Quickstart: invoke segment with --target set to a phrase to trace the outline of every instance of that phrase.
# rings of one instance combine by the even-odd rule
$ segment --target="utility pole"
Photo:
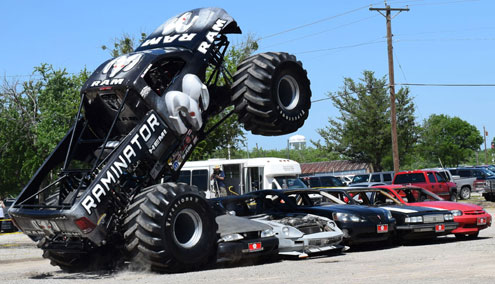
[[[487,151],[486,142],[486,138],[488,135],[487,131],[486,130],[484,125],[483,127],[483,133],[484,143],[485,159],[485,164],[488,164],[488,158]]]
[[[390,92],[391,114],[391,125],[392,147],[394,170],[395,172],[399,172],[400,167],[399,158],[398,144],[397,131],[396,110],[395,101],[395,90],[394,73],[393,56],[392,36],[391,25],[391,20],[401,12],[404,11],[409,11],[409,8],[391,8],[385,1],[385,8],[376,8],[370,7],[369,10],[372,11],[377,11],[381,14],[386,18],[387,34],[388,57],[389,73],[389,88]],[[391,11],[397,11],[398,13],[391,17]],[[381,12],[383,11],[387,12],[384,14]]]

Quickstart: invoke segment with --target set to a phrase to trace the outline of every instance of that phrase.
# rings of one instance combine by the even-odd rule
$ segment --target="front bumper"
[[[279,238],[279,255],[293,256],[304,257],[312,254],[338,249],[343,247],[338,245],[343,239],[343,234],[335,232],[319,232],[321,233],[316,233],[305,235],[303,237],[295,239],[285,238]]]
[[[470,215],[466,215],[458,216],[454,217],[454,221],[458,223],[458,228],[452,231],[453,234],[474,234],[480,231],[480,230],[488,228],[492,222],[492,218],[490,214],[486,213],[484,214]]]
[[[395,222],[391,223],[384,223],[383,225],[388,225],[388,232],[382,233],[378,233],[377,226],[382,225],[367,221],[368,222],[347,222],[349,223],[339,222],[337,226],[341,229],[344,234],[344,238],[343,242],[348,245],[365,243],[370,242],[378,242],[387,240],[394,234],[395,230]]]
[[[417,224],[413,224],[397,225],[396,229],[399,236],[404,239],[413,239],[432,238],[438,236],[451,234],[453,230],[458,227],[458,223],[454,222],[450,222],[446,223],[439,223]],[[444,225],[444,229],[440,231],[437,231],[436,227]]]
[[[266,237],[268,238],[249,239],[245,239],[237,241],[227,242],[222,242],[218,244],[217,253],[217,262],[237,262],[244,259],[255,258],[262,257],[260,256],[274,255],[278,253],[278,248],[279,242],[278,238],[274,237]],[[253,249],[253,244],[258,244],[261,244],[261,247],[258,245]]]

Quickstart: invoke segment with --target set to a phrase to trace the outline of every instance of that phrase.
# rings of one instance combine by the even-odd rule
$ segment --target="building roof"
[[[357,163],[349,161],[343,160],[339,160],[337,161],[320,162],[306,163],[301,163],[301,168],[302,174],[332,173],[348,172],[357,171],[363,171],[370,172],[371,168],[368,164],[364,163]]]

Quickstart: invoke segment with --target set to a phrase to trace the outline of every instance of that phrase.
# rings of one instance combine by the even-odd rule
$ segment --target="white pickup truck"
[[[427,170],[434,170],[438,172],[440,174],[448,181],[453,182],[456,184],[458,191],[458,198],[465,200],[470,198],[471,194],[471,191],[474,190],[474,184],[476,180],[476,178],[463,178],[457,175],[452,175],[449,170],[441,168],[435,168],[431,169],[424,169]]]

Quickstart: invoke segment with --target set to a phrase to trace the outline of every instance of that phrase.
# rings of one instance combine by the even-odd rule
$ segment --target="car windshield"
[[[369,176],[368,174],[365,174],[361,175],[356,175],[354,176],[352,182],[350,183],[357,183],[368,182],[369,180]]]
[[[322,177],[320,178],[321,182],[321,186],[325,187],[344,186],[344,184],[339,178],[332,176],[328,176],[326,177]]]
[[[495,176],[495,173],[487,169],[483,168],[481,169],[483,173],[486,173],[484,174],[488,177],[492,177]]]
[[[403,200],[408,203],[411,203],[427,201],[442,201],[443,199],[437,195],[429,191],[419,188],[403,188],[399,189],[396,189],[396,191]]]
[[[303,183],[301,179],[293,177],[276,177],[275,179],[281,187],[283,189],[302,189],[307,188],[306,184]]]

